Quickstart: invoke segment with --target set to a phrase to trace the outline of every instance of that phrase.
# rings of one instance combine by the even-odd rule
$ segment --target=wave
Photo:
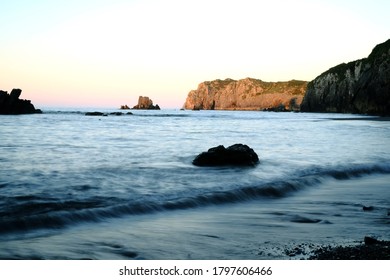
[[[378,165],[366,166],[327,170],[315,169],[304,171],[300,176],[286,180],[282,180],[265,183],[254,186],[245,186],[226,191],[208,192],[194,196],[180,197],[175,199],[156,201],[142,201],[126,202],[117,198],[96,197],[83,201],[70,201],[60,202],[41,198],[37,196],[22,196],[14,198],[19,204],[0,213],[0,233],[5,233],[19,231],[25,231],[48,228],[61,228],[73,224],[84,222],[97,222],[112,218],[116,218],[128,215],[137,215],[176,210],[180,210],[232,203],[243,202],[258,199],[274,199],[284,197],[296,193],[300,190],[320,184],[329,179],[344,180],[374,174],[390,174],[390,165]],[[109,206],[106,201],[111,202]]]

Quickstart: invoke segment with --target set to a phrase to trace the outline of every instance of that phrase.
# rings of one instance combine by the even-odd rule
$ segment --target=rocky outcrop
[[[132,109],[138,109],[155,110],[160,110],[159,104],[153,105],[153,101],[148,97],[140,96],[139,95],[138,104],[133,107]]]
[[[294,111],[299,110],[304,94],[306,90],[307,82],[294,80],[286,82],[265,82],[257,79],[248,78],[236,81],[231,79],[208,81],[201,83],[196,90],[190,91],[183,107],[192,110],[257,110]]]
[[[390,116],[390,40],[376,46],[367,58],[362,59],[345,64],[341,64],[328,70],[316,78],[308,84],[306,93],[301,106],[301,111],[306,112],[328,112],[368,114],[386,116]]]
[[[38,109],[35,109],[34,105],[32,104],[30,100],[27,100],[19,99],[20,96],[22,91],[21,89],[13,89],[9,95],[8,92],[0,90],[0,114],[27,114],[42,113],[42,111]]]
[[[256,165],[259,161],[258,155],[249,146],[241,144],[235,144],[226,148],[222,144],[216,147],[210,148],[207,152],[203,152],[196,157],[193,161],[193,164],[199,166],[252,166]]]
[[[125,115],[124,113],[120,112],[115,112],[105,113],[97,111],[93,111],[95,112],[86,112],[85,115],[88,116],[105,116],[105,117],[110,115],[113,116],[120,116]],[[127,112],[126,115],[134,115],[130,112]]]

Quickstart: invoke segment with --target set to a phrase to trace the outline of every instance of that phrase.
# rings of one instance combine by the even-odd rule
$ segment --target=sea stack
[[[152,100],[148,97],[144,96],[139,96],[138,102],[139,103],[132,108],[132,109],[136,109],[153,110],[160,110],[160,108],[158,104],[154,105]]]

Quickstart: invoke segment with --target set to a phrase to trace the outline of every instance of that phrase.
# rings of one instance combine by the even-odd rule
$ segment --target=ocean
[[[43,114],[10,116],[0,116],[0,259],[153,259],[297,259],[307,257],[315,246],[359,243],[366,236],[390,240],[390,122],[359,115],[338,114],[286,113],[251,111],[192,111],[170,110],[151,111],[133,110],[131,115],[85,116],[86,111],[102,111],[102,109],[74,109],[46,108]],[[259,155],[260,163],[254,167],[197,167],[191,161],[200,153],[218,145],[230,146],[237,143],[247,144]],[[103,112],[115,112],[106,108]]]

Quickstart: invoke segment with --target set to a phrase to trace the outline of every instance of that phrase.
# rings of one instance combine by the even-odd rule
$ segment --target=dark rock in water
[[[96,111],[94,112],[88,112],[84,114],[87,116],[110,116],[108,115],[113,116],[121,116],[125,115],[124,113],[120,112],[115,112],[105,113]],[[126,115],[134,115],[130,112],[127,112]]]
[[[251,148],[246,145],[240,144],[236,144],[226,148],[222,145],[216,147],[210,148],[207,152],[203,152],[194,159],[192,163],[198,166],[226,166],[230,165],[235,166],[252,166],[256,165],[259,161],[258,155]]]
[[[379,244],[380,242],[380,241],[374,238],[367,236],[365,236],[364,239],[365,246],[366,245]]]
[[[129,251],[124,251],[120,252],[120,255],[125,256],[123,257],[132,258],[130,259],[135,258],[139,255],[135,252]]]
[[[107,116],[107,114],[100,112],[88,112],[84,114],[87,116]]]
[[[301,216],[297,215],[291,219],[291,222],[300,223],[318,223],[322,221],[319,219],[314,219]]]
[[[23,100],[18,98],[20,97],[22,90],[20,89],[13,89],[9,95],[6,91],[4,91],[0,90],[0,114],[30,114],[41,113],[43,112],[39,109],[35,109],[34,105],[32,104],[30,100]]]
[[[374,207],[372,206],[363,206],[363,211],[370,211],[374,210]]]

